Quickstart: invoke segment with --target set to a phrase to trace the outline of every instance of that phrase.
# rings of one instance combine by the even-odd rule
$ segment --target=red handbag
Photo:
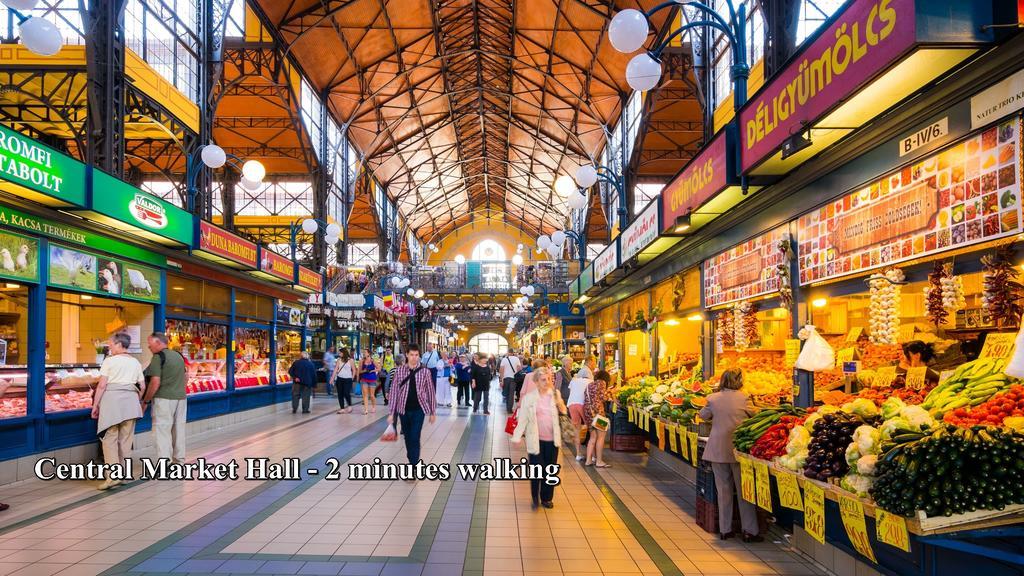
[[[506,423],[505,428],[506,434],[513,435],[516,427],[518,423],[517,416],[518,409],[508,417]]]

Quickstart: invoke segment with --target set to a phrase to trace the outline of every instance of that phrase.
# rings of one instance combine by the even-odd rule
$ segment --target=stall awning
[[[745,105],[739,116],[741,136],[741,166],[743,173],[758,175],[780,175],[785,174],[935,80],[978,51],[984,43],[992,41],[991,29],[982,27],[993,22],[992,3],[955,0],[858,0],[853,2],[798,55]]]
[[[256,244],[203,220],[197,220],[194,243],[195,248],[192,252],[193,255],[227,266],[238,269],[253,270],[258,269],[258,250]]]
[[[43,144],[0,125],[0,189],[8,194],[50,206],[59,207],[85,206],[86,202],[86,165]]]
[[[194,232],[194,216],[188,212],[97,169],[89,169],[89,207],[79,212],[84,216],[123,232],[158,243],[175,247],[192,246]]]

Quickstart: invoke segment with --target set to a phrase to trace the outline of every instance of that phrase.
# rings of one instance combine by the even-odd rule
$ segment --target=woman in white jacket
[[[536,387],[522,397],[517,415],[518,422],[513,434],[512,441],[519,444],[525,434],[526,440],[526,447],[530,464],[539,464],[545,467],[557,463],[559,448],[561,444],[561,432],[559,422],[559,414],[567,414],[567,409],[560,395],[553,385],[553,376],[549,367],[542,367],[533,372],[533,382]],[[552,500],[555,486],[547,484],[543,479],[531,480],[532,507],[542,505],[546,508],[553,508]]]

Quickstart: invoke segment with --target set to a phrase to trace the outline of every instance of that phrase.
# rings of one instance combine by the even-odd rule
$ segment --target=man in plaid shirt
[[[436,421],[435,385],[429,369],[420,362],[420,349],[413,343],[406,352],[406,364],[396,368],[390,391],[388,424],[394,425],[396,417],[400,422],[405,441],[409,463],[415,465],[420,461],[420,439],[424,420],[428,415],[431,425]]]

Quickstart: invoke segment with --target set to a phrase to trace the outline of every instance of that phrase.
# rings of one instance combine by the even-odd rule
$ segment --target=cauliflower
[[[935,421],[926,409],[916,405],[909,405],[900,410],[900,416],[905,419],[910,425],[910,429],[915,430],[920,430],[932,427],[935,423]]]
[[[843,478],[840,485],[843,489],[856,494],[862,497],[867,496],[873,484],[874,479],[870,477],[854,473],[850,473]]]
[[[873,401],[863,398],[858,398],[853,401],[842,405],[841,409],[845,412],[851,413],[862,417],[863,418],[868,418],[878,414],[878,410]]]
[[[661,393],[655,392],[650,395],[650,400],[653,404],[657,405],[663,403],[664,399]]]
[[[846,463],[851,466],[855,466],[857,461],[861,458],[861,454],[859,450],[856,442],[852,442],[848,447],[845,454]]]
[[[789,470],[794,471],[802,470],[806,463],[808,455],[808,449],[804,449],[794,454],[789,454],[776,458],[775,461],[780,465]]]
[[[802,450],[806,450],[811,438],[810,432],[804,426],[794,426],[790,432],[787,443],[787,454],[792,455]]]
[[[670,391],[670,387],[667,385],[662,384],[662,385],[657,386],[654,391],[656,393],[662,396],[666,394]]]
[[[877,453],[879,449],[879,444],[880,434],[878,429],[867,425],[861,425],[854,432],[852,439],[857,446],[859,451],[862,455],[873,454]]]
[[[810,433],[813,432],[814,423],[821,419],[823,415],[819,412],[815,412],[807,416],[803,424],[803,428]]]
[[[888,441],[901,430],[911,430],[912,428],[910,422],[906,419],[902,417],[897,417],[885,421],[880,428],[880,439],[883,441]]]
[[[892,396],[881,405],[881,414],[884,419],[888,420],[899,415],[902,409],[906,407],[906,404],[898,397]]]
[[[875,474],[878,456],[874,454],[869,454],[861,457],[857,462],[857,472],[862,475],[869,476],[874,476]]]

